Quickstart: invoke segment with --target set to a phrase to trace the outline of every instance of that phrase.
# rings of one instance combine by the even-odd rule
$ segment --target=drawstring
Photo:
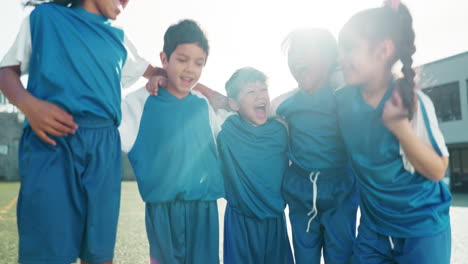
[[[393,240],[391,236],[388,237],[390,244],[392,252],[394,249],[394,245]]]
[[[306,215],[311,216],[308,222],[306,232],[309,232],[311,223],[314,218],[316,217],[318,212],[316,207],[317,193],[317,180],[320,173],[319,171],[315,172],[311,172],[309,176],[309,178],[311,182],[313,185],[313,207],[311,211]]]

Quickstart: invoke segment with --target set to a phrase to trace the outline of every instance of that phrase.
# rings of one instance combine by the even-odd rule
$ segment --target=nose
[[[186,67],[184,69],[185,72],[190,74],[195,72],[195,70],[197,66],[195,62],[188,62],[186,65]]]

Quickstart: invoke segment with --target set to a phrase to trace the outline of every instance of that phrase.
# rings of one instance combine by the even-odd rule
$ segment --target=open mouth
[[[192,84],[194,79],[189,77],[180,77],[180,79],[183,85],[188,86]]]
[[[263,119],[266,118],[267,113],[266,110],[266,104],[259,104],[255,106],[255,111],[257,118]]]

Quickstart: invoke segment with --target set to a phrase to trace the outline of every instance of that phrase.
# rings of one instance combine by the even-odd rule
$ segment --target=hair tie
[[[389,4],[390,8],[394,9],[392,10],[398,11],[399,5],[400,7],[401,1],[399,0],[388,0],[387,3]]]

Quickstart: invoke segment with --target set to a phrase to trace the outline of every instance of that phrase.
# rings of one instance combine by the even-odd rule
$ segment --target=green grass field
[[[139,196],[135,182],[123,182],[122,187],[122,199],[115,255],[115,263],[122,264],[148,263],[148,246],[146,236],[144,217],[144,204]],[[0,264],[8,264],[17,263],[18,239],[16,221],[16,200],[19,188],[19,183],[0,183]]]

